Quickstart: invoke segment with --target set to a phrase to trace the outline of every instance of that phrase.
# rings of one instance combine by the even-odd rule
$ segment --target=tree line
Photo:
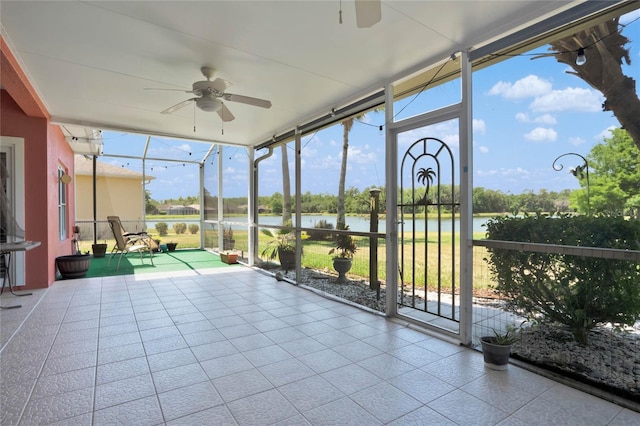
[[[640,217],[640,152],[631,136],[624,129],[613,129],[610,137],[593,147],[586,157],[572,153],[585,163],[570,169],[582,188],[574,190],[565,189],[558,192],[541,189],[537,191],[530,190],[517,194],[506,193],[499,190],[481,187],[473,187],[472,200],[474,213],[499,213],[519,211],[534,212],[576,212],[586,214],[611,213]],[[454,207],[460,200],[459,186],[442,185],[438,188],[431,187],[426,195],[427,188],[419,187],[413,195],[406,189],[398,196],[404,206],[409,203],[405,200],[427,200],[426,206],[404,207],[418,210],[433,209],[435,204]],[[307,191],[301,195],[301,212],[311,214],[340,214],[340,196],[326,193],[314,194]],[[362,190],[352,187],[344,190],[344,211],[349,214],[369,214],[371,186]],[[271,195],[257,197],[260,211],[281,215],[285,212],[286,197],[281,193],[276,192]],[[225,213],[247,213],[248,197],[224,198]],[[164,203],[188,205],[199,204],[199,196],[189,196],[171,200],[164,200]],[[217,212],[217,197],[210,194],[205,190],[205,208]],[[384,206],[386,191],[383,186],[380,193],[380,205]],[[147,192],[147,206],[158,205]],[[290,211],[295,211],[295,204]]]

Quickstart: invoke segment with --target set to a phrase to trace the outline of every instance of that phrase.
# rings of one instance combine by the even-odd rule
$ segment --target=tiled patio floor
[[[444,424],[476,425],[481,424],[523,425],[527,424],[602,425],[640,424],[640,414],[565,386],[511,365],[507,372],[495,372],[484,368],[481,354],[422,333],[404,325],[322,297],[247,268],[224,268],[177,276],[129,276],[62,281],[29,297],[19,298],[24,308],[1,311],[1,425],[90,424],[192,425],[275,424],[291,425]],[[4,295],[2,305],[17,301],[12,295]]]

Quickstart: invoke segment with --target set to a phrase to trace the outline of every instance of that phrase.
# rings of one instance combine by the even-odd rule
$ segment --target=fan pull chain
[[[193,106],[194,104],[193,112],[194,110],[194,117],[193,115],[194,123],[194,134],[196,131],[196,104],[194,101]]]
[[[342,24],[343,23],[342,16],[342,0],[340,0],[339,13],[339,24]]]
[[[221,135],[224,135],[224,111],[225,113],[224,106],[224,102],[221,102],[222,106],[221,115],[220,113],[221,121]]]

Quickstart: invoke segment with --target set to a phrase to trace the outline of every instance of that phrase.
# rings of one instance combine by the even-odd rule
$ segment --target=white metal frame
[[[386,147],[386,188],[397,188],[398,172],[398,137],[401,133],[452,119],[459,119],[460,156],[459,169],[461,196],[460,271],[461,293],[460,304],[461,314],[458,334],[438,327],[432,327],[436,331],[454,338],[464,344],[470,343],[472,327],[472,251],[472,172],[473,168],[472,157],[473,136],[472,132],[471,65],[466,51],[461,53],[462,74],[462,97],[459,103],[395,122],[393,120],[393,108],[392,87],[388,88],[385,108],[387,120]],[[413,322],[430,329],[428,324],[400,315],[397,308],[398,286],[398,236],[397,191],[388,190],[386,208],[387,254],[387,316],[399,316],[408,321]]]

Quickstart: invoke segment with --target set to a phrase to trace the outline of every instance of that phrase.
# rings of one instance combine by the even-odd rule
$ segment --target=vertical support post
[[[224,209],[223,196],[223,146],[220,146],[219,150],[218,173],[218,239],[218,250],[223,252],[223,239],[224,229],[222,223],[224,216],[223,207]]]
[[[254,265],[254,255],[256,250],[252,250],[256,236],[253,231],[257,220],[258,205],[257,182],[257,169],[254,165],[255,151],[253,148],[247,148],[248,158],[248,180],[249,184],[247,189],[248,191],[248,204],[249,220],[247,224],[249,255],[248,261],[249,265]]]
[[[370,290],[377,290],[377,300],[380,300],[380,284],[378,280],[378,240],[377,236],[370,236],[370,251],[369,255],[370,261],[369,267],[370,281]],[[373,234],[378,232],[379,196],[381,191],[377,188],[372,188],[370,191],[370,232]]]
[[[142,198],[143,196],[142,219],[142,229],[139,231],[146,231],[146,159],[150,144],[151,136],[147,136],[145,146],[143,152],[142,162],[143,180],[143,191]],[[136,227],[136,231],[138,231],[137,226]]]
[[[253,161],[252,166],[253,173],[252,176],[252,180],[254,183],[253,193],[254,201],[252,216],[250,218],[250,228],[249,251],[250,249],[249,265],[253,266],[254,262],[258,255],[259,238],[258,219],[258,204],[259,190],[258,167],[260,162],[272,156],[274,148],[269,145],[267,154]],[[255,154],[251,157],[254,158]]]
[[[472,109],[472,66],[468,52],[462,50],[460,59],[461,67],[462,95],[460,124],[460,193],[461,201],[460,224],[460,342],[466,345],[472,344],[473,308],[472,304],[473,288],[473,217],[472,201],[473,181],[473,133],[472,122],[473,118]]]
[[[144,157],[142,160],[142,222],[142,226],[139,231],[136,223],[136,232],[141,231],[146,231],[146,160]]]
[[[96,161],[97,163],[96,155],[93,155],[92,159],[93,191],[93,230],[94,240],[93,244],[97,244],[97,187],[96,183],[97,177],[96,178],[97,173],[96,170],[97,166]]]
[[[385,163],[386,183],[386,279],[386,316],[397,316],[397,297],[398,265],[397,200],[397,183],[398,179],[397,168],[397,150],[396,133],[394,129],[394,119],[393,86],[390,84],[385,87],[385,145],[386,159]]]
[[[204,187],[205,173],[205,169],[206,157],[199,165],[199,170],[200,188],[199,192],[200,208],[199,222],[200,230],[200,248],[201,250],[205,248],[205,241],[204,234],[205,236],[204,210],[205,194]]]
[[[298,128],[296,126],[295,133],[295,215],[296,219],[295,224],[296,246],[296,283],[301,278],[302,248],[302,241],[300,228],[301,220],[301,134]]]

